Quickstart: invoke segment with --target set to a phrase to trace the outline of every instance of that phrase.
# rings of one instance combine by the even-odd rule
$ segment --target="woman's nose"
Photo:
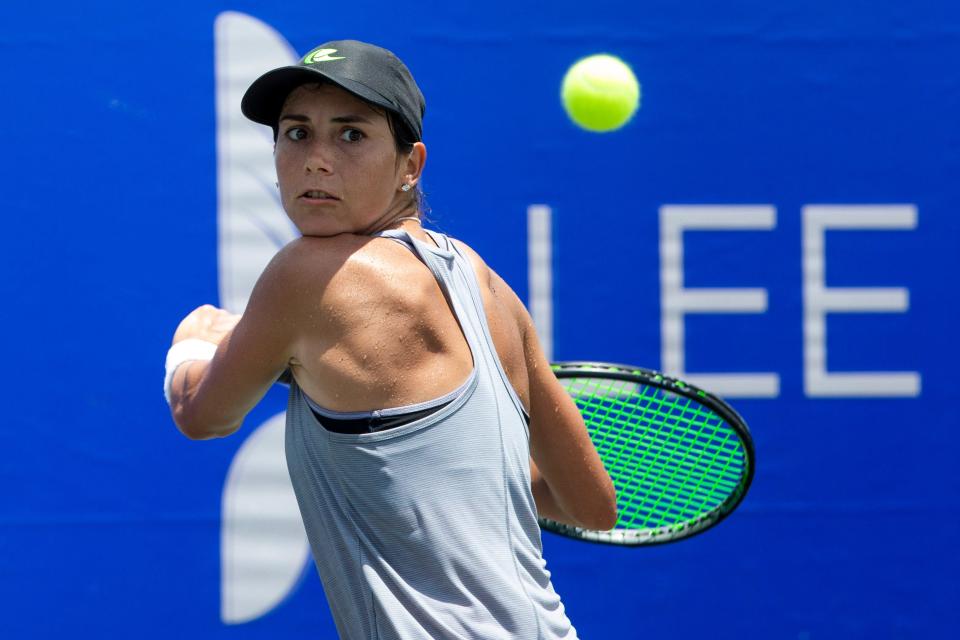
[[[305,167],[306,173],[323,173],[327,174],[332,173],[333,166],[332,165],[330,150],[321,144],[313,144],[306,159]]]

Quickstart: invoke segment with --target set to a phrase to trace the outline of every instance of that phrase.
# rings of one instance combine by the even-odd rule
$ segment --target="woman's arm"
[[[218,345],[212,360],[188,361],[177,368],[172,380],[170,402],[173,419],[183,434],[192,439],[205,439],[226,436],[239,429],[246,415],[266,393],[277,378],[287,367],[292,353],[297,312],[296,289],[303,270],[296,267],[299,252],[289,244],[273,260],[258,280],[243,316],[236,316],[216,307],[205,305],[193,311],[180,323],[173,340],[173,344],[192,338],[204,340]]]
[[[613,485],[591,440],[579,411],[571,398],[553,373],[543,353],[531,319],[521,303],[519,313],[529,380],[532,488],[540,515],[561,522],[595,530],[607,530],[615,525],[617,518],[616,494]]]

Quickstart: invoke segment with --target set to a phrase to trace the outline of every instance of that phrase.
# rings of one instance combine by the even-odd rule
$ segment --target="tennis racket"
[[[556,376],[573,398],[584,419],[591,438],[616,488],[619,518],[614,528],[606,532],[584,529],[541,518],[541,528],[578,539],[620,545],[653,545],[688,538],[718,524],[741,503],[752,481],[755,463],[753,443],[745,421],[728,405],[719,398],[688,383],[648,370],[631,366],[588,362],[563,362],[551,364]]]

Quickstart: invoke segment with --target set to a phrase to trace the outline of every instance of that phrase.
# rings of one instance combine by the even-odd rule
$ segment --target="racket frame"
[[[743,445],[745,471],[736,489],[716,508],[691,521],[666,525],[653,529],[612,529],[608,531],[599,531],[582,528],[545,518],[538,519],[542,528],[565,536],[596,543],[626,546],[649,546],[687,539],[717,525],[738,507],[743,500],[753,480],[755,465],[755,451],[752,437],[746,423],[736,410],[719,397],[694,385],[649,369],[629,365],[588,361],[559,361],[551,363],[551,368],[558,379],[583,377],[595,377],[618,380],[656,387],[699,403],[716,412],[736,433]]]

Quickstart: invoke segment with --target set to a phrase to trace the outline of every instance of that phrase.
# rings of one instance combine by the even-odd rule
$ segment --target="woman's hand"
[[[194,310],[183,319],[176,330],[173,340],[174,344],[183,340],[191,338],[199,339],[219,345],[222,340],[229,334],[240,320],[241,316],[210,305],[203,305]]]

